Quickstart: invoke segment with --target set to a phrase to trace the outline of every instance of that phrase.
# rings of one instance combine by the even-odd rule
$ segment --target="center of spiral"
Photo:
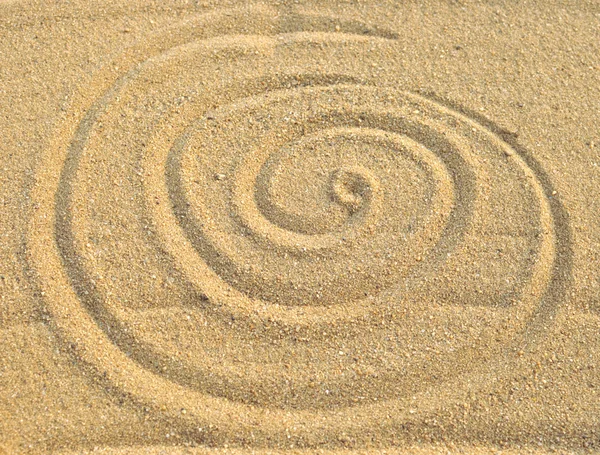
[[[378,183],[376,179],[367,169],[358,166],[349,168],[342,168],[333,172],[331,176],[330,189],[333,200],[339,204],[346,207],[353,213],[367,206],[372,199],[375,192],[378,188]]]

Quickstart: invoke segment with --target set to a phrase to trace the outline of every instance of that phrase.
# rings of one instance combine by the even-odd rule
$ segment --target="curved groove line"
[[[400,37],[397,32],[377,26],[370,26],[362,22],[355,20],[344,20],[334,17],[315,15],[292,13],[283,15],[279,22],[280,33],[291,33],[308,30],[315,32],[336,33],[344,33],[364,36],[381,38],[389,40],[396,40]]]
[[[550,208],[555,228],[555,256],[552,276],[541,300],[538,317],[529,322],[528,335],[525,345],[528,349],[533,349],[541,340],[544,331],[551,320],[556,316],[559,307],[567,298],[570,285],[572,281],[573,253],[571,232],[568,213],[559,198],[553,195],[554,189],[551,179],[543,167],[533,156],[530,152],[517,141],[517,135],[506,130],[478,112],[466,108],[442,97],[432,92],[422,92],[421,95],[429,98],[442,105],[447,106],[468,118],[472,118],[498,136],[518,153],[525,163],[533,172],[545,191],[545,196]]]
[[[244,182],[247,185],[240,185],[240,179],[236,180],[232,204],[237,207],[235,212],[239,222],[248,228],[251,233],[258,234],[256,238],[263,242],[264,246],[276,245],[293,255],[307,256],[310,252],[329,249],[340,243],[341,236],[347,239],[355,237],[360,229],[361,225],[365,224],[372,214],[367,210],[350,217],[348,223],[340,233],[327,232],[320,234],[308,234],[287,230],[273,223],[261,214],[260,207],[256,202],[256,191],[251,191],[248,187],[256,188],[256,178],[265,163],[261,162],[251,173]],[[331,128],[347,126],[358,127],[358,121],[333,112],[326,116]],[[308,128],[303,125],[299,129],[303,135],[314,134],[323,127]],[[243,197],[246,193],[252,195],[247,199],[253,201],[252,211],[243,208]],[[252,162],[244,162],[240,167],[245,170],[252,169]],[[316,123],[314,118],[308,118],[305,122],[309,124]],[[377,205],[379,198],[374,198],[373,205]],[[318,86],[313,86],[312,89],[318,89]]]
[[[434,123],[424,126],[401,118],[393,114],[379,114],[369,113],[328,111],[325,116],[328,122],[328,127],[347,127],[351,125],[381,129],[390,133],[406,135],[416,141],[423,143],[436,153],[437,157],[450,169],[456,181],[460,181],[461,185],[455,185],[458,189],[458,195],[455,202],[454,212],[449,221],[445,231],[447,235],[441,235],[438,247],[433,247],[432,251],[439,251],[435,257],[441,260],[445,257],[445,253],[462,240],[463,233],[469,224],[472,210],[472,206],[476,193],[475,175],[459,153],[447,153],[457,147],[444,135],[436,133]],[[181,172],[175,170],[179,168],[179,158],[173,156],[166,168],[174,171],[167,174],[167,181],[172,185],[169,192],[172,203],[175,208],[177,223],[189,220],[190,208],[186,203],[182,185],[179,180]],[[206,245],[199,241],[202,237],[202,229],[187,222],[186,228],[193,228],[186,236],[198,251],[206,251]],[[208,260],[215,259],[220,266],[224,264],[218,251],[209,248]],[[252,97],[243,104],[263,103],[262,99]],[[182,151],[179,147],[171,151],[179,155]],[[306,251],[300,250],[296,253],[306,255]],[[340,88],[354,88],[341,85],[336,85]],[[292,248],[288,253],[294,254],[296,249]],[[307,129],[303,128],[303,134],[307,133]],[[269,248],[270,242],[264,244]],[[315,91],[319,87],[312,87]]]
[[[262,165],[255,179],[254,199],[257,209],[266,220],[292,232],[311,235],[319,235],[329,232],[339,233],[342,227],[328,228],[315,225],[313,217],[307,222],[301,215],[289,212],[272,200],[270,181],[275,168],[281,166],[282,159],[288,154],[284,151],[282,156],[275,158],[271,155]],[[364,210],[370,210],[370,200],[372,195],[365,194],[343,193],[348,190],[339,186],[342,182],[339,178],[345,175],[351,178],[354,170],[336,168],[327,176],[326,191],[326,198],[329,203],[336,203],[345,208],[345,224],[352,223],[352,217],[356,218],[359,211]],[[334,128],[327,130],[322,130],[318,133],[326,132],[325,137],[329,139],[342,138],[346,135],[358,135],[363,131],[361,139],[371,143],[395,150],[399,146],[390,138],[383,139],[377,137],[377,130],[370,131],[362,128]],[[367,180],[363,180],[367,186],[378,186],[378,182],[372,181],[377,177],[371,175],[367,169],[361,169],[361,165],[355,165],[357,178],[362,179],[360,175],[364,173]],[[305,144],[307,139],[311,144],[319,139],[313,135],[307,138],[304,131],[301,131],[302,138],[288,142],[280,147],[282,151],[293,145]],[[369,187],[368,192],[372,193]],[[368,183],[369,179],[373,183]]]
[[[469,223],[471,209],[476,193],[475,176],[474,172],[468,170],[470,167],[459,154],[446,153],[459,147],[446,137],[451,134],[443,135],[435,132],[436,124],[428,121],[421,121],[425,126],[420,125],[416,122],[398,117],[391,113],[365,113],[351,111],[345,112],[333,110],[319,114],[329,122],[329,127],[365,126],[397,134],[406,135],[417,142],[421,142],[431,149],[437,151],[436,156],[450,168],[453,174],[459,176],[454,180],[460,180],[465,185],[458,185],[460,194],[456,206],[465,207],[461,212],[452,218],[455,219],[454,226],[460,226],[460,229],[447,228],[446,233],[465,231]],[[440,241],[444,251],[450,249],[454,245],[459,242],[462,236],[444,235]],[[184,201],[181,182],[173,185],[172,190],[180,201]],[[186,215],[190,213],[187,204],[174,201],[180,215]],[[259,104],[264,101],[255,95],[245,98],[245,104]],[[350,86],[345,86],[333,77],[327,84],[318,84],[322,86],[330,84],[340,88],[354,88]],[[179,178],[175,172],[169,174],[169,181],[175,181]],[[310,132],[303,127],[303,134]],[[276,94],[277,88],[269,92]],[[382,123],[387,123],[388,127],[382,127]],[[319,119],[315,117],[314,121],[315,125]],[[195,241],[196,235],[189,240]],[[181,153],[181,150],[173,150],[177,153]],[[174,165],[180,160],[173,160]],[[318,89],[314,84],[311,88]],[[353,120],[349,121],[348,114]]]
[[[119,320],[110,313],[102,310],[101,306],[96,303],[103,300],[90,278],[90,274],[80,259],[76,246],[75,234],[72,229],[72,222],[73,212],[70,208],[72,204],[73,185],[89,134],[111,98],[123,88],[126,83],[136,72],[132,72],[119,79],[110,90],[89,109],[80,124],[69,147],[60,176],[58,188],[55,197],[55,221],[54,234],[58,248],[62,253],[60,258],[67,273],[70,283],[78,298],[95,320],[99,322],[99,327],[111,341],[131,347],[136,345],[134,338],[127,334]]]

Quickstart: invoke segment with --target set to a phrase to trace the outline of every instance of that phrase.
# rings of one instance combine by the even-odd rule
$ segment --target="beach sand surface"
[[[600,3],[594,0],[504,1],[285,0],[268,2],[171,0],[41,1],[2,0],[0,10],[0,454],[348,454],[575,454],[600,452]]]

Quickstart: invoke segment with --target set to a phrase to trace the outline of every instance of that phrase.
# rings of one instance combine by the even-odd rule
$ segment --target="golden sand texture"
[[[459,447],[452,447],[435,445],[427,446],[411,446],[400,449],[399,448],[356,450],[339,449],[334,451],[318,449],[291,449],[286,451],[266,449],[261,450],[245,449],[222,449],[169,447],[165,446],[114,448],[78,451],[79,455],[91,455],[95,454],[106,455],[243,455],[250,454],[273,455],[305,455],[309,454],[326,455],[443,455],[449,454],[476,455],[546,455],[550,453],[560,453],[567,455],[577,453],[572,451],[549,452],[544,450],[527,448],[511,449],[493,449],[467,446]],[[74,452],[65,452],[60,455],[72,455]]]
[[[209,454],[498,454],[597,453],[600,449],[600,194],[600,4],[596,2],[354,1],[205,2],[136,0],[96,2],[77,0],[66,2],[3,2],[0,6],[0,199],[4,212],[0,224],[0,453]]]

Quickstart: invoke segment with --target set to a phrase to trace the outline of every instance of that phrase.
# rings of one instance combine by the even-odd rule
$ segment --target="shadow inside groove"
[[[527,337],[524,341],[525,347],[532,348],[541,341],[548,326],[557,314],[559,307],[568,299],[568,291],[572,282],[573,252],[571,231],[568,212],[557,195],[549,175],[529,151],[518,142],[518,134],[508,131],[486,117],[477,112],[452,101],[444,98],[434,92],[424,91],[417,91],[418,94],[474,120],[498,136],[511,147],[515,150],[535,175],[543,189],[549,204],[555,231],[555,247],[556,255],[549,284],[542,297],[537,314],[529,323],[526,331]]]
[[[355,20],[348,20],[332,17],[313,15],[292,13],[288,14],[284,14],[279,23],[280,33],[292,33],[305,31],[331,33],[336,32],[375,37],[391,40],[397,40],[399,36],[398,33],[388,29],[373,25],[366,24]]]

